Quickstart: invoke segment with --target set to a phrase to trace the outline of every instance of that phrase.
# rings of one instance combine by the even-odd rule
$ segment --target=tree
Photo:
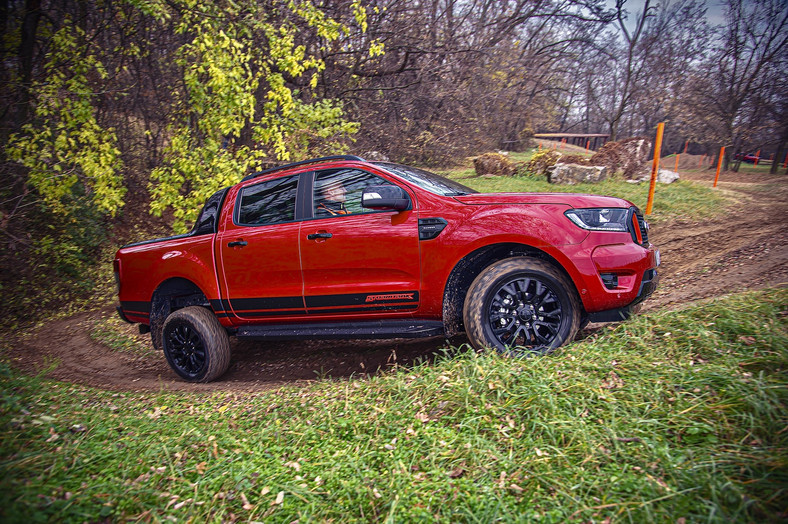
[[[656,115],[664,116],[666,104],[671,97],[671,92],[690,63],[698,58],[703,49],[705,6],[694,0],[681,0],[659,4],[646,0],[632,21],[626,8],[627,0],[617,0],[615,10],[616,32],[602,37],[607,41],[600,49],[600,56],[594,62],[596,70],[590,73],[587,104],[591,105],[591,111],[604,122],[612,140],[618,139],[620,135],[630,136],[651,131],[656,123]]]
[[[323,46],[322,56],[327,64],[318,89],[326,89],[328,97],[342,99],[356,117],[364,120],[359,142],[361,148],[381,151],[398,160],[431,164],[451,162],[457,158],[491,148],[521,148],[535,125],[549,125],[562,92],[562,72],[579,54],[576,48],[590,41],[593,28],[600,26],[603,2],[599,0],[479,0],[467,2],[455,0],[431,0],[424,2],[408,2],[400,0],[377,0],[369,11],[369,32],[363,36],[384,45],[385,55],[377,57],[354,51],[358,44],[351,40],[356,34],[341,38],[332,45]]]
[[[766,130],[773,129],[771,115],[788,96],[785,80],[788,69],[788,8],[782,0],[728,0],[726,8],[726,24],[717,30],[717,48],[701,66],[692,84],[692,92],[698,103],[698,109],[709,116],[702,119],[705,126],[705,132],[720,144],[727,146],[725,164],[727,170],[732,154],[764,142],[762,138],[756,138]],[[776,123],[778,128],[785,124]]]
[[[331,41],[365,27],[366,11],[357,0],[349,2],[345,21],[334,20],[310,0],[228,1],[214,3],[195,0],[126,0],[96,3],[77,0],[51,1],[0,2],[0,24],[4,31],[0,75],[6,88],[2,91],[0,181],[0,233],[5,247],[0,254],[0,289],[34,278],[84,278],[86,264],[93,263],[127,202],[134,207],[132,222],[137,222],[146,207],[167,216],[168,225],[182,230],[197,213],[205,197],[223,185],[236,182],[262,163],[306,156],[315,152],[341,150],[359,125],[347,120],[341,102],[321,98],[315,89],[324,64],[305,42]]]

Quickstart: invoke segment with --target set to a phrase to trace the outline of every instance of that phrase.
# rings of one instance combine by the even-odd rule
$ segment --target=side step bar
[[[402,319],[398,320],[357,322],[301,324],[273,324],[244,326],[237,329],[235,335],[240,338],[266,339],[273,340],[302,339],[379,339],[402,338],[421,338],[441,336],[445,334],[443,323],[439,321],[435,321],[415,319]]]

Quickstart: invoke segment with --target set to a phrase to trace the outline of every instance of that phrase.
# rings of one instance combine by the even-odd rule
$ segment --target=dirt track
[[[323,376],[342,377],[372,373],[398,365],[408,365],[419,359],[430,359],[444,344],[443,339],[380,341],[308,341],[264,343],[232,340],[232,365],[221,381],[209,384],[190,384],[177,379],[160,353],[150,348],[141,354],[114,351],[92,339],[89,334],[94,323],[113,312],[106,309],[51,322],[37,330],[12,342],[8,358],[13,365],[32,373],[51,368],[46,374],[51,378],[114,390],[256,391]],[[736,202],[722,218],[694,223],[679,221],[661,224],[651,229],[651,241],[661,249],[660,288],[645,304],[644,311],[678,307],[691,302],[746,290],[788,284],[788,236],[784,230],[784,218],[788,209],[788,177],[725,173],[717,189],[731,194]],[[137,335],[134,327],[128,327],[129,333],[147,342],[148,336]]]

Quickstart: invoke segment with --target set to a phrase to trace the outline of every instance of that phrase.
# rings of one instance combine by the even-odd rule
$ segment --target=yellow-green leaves
[[[125,191],[120,174],[121,160],[114,129],[102,127],[98,121],[94,104],[95,95],[89,81],[90,75],[105,79],[108,73],[95,55],[86,52],[84,44],[85,34],[80,28],[68,23],[53,35],[51,48],[47,56],[45,80],[34,85],[32,91],[36,95],[35,121],[23,127],[22,132],[9,138],[8,155],[30,169],[28,183],[37,190],[46,206],[55,213],[69,217],[76,210],[67,203],[75,192],[88,198],[98,210],[113,215],[122,207]]]
[[[359,124],[346,122],[341,104],[326,100],[309,101],[309,94],[295,92],[291,86],[306,75],[310,89],[317,87],[318,75],[325,67],[323,61],[298,41],[305,25],[325,41],[335,40],[350,29],[328,16],[310,1],[277,2],[273,11],[253,2],[224,2],[217,4],[183,0],[171,4],[181,18],[176,31],[191,38],[176,51],[176,65],[181,68],[183,89],[177,93],[169,128],[171,139],[165,150],[165,162],[151,173],[151,211],[158,216],[167,209],[173,210],[176,229],[183,230],[195,217],[205,199],[220,188],[237,182],[249,172],[259,168],[262,158],[272,157],[284,161],[317,153],[343,151],[343,139],[357,132]],[[357,0],[353,5],[354,18],[361,28],[366,28],[366,11]]]

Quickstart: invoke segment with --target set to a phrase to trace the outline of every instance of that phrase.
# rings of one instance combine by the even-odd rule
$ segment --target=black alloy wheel
[[[174,365],[179,370],[190,377],[194,377],[199,376],[206,364],[206,350],[197,332],[188,325],[182,324],[174,327],[166,334],[167,338],[170,355]]]
[[[175,311],[167,317],[162,330],[162,344],[165,356],[172,369],[182,378],[191,382],[206,382],[216,379],[226,371],[230,362],[230,351],[228,334],[211,311],[205,307],[191,306]]]
[[[493,348],[507,355],[545,354],[572,340],[580,325],[582,308],[575,288],[565,275],[554,266],[542,260],[526,257],[516,257],[497,262],[482,271],[470,286],[465,302],[463,317],[467,334],[473,346],[478,349]]]
[[[487,317],[493,334],[504,346],[515,348],[549,347],[559,335],[562,320],[564,315],[559,298],[548,284],[537,278],[515,277],[499,286],[491,295],[488,308]]]

